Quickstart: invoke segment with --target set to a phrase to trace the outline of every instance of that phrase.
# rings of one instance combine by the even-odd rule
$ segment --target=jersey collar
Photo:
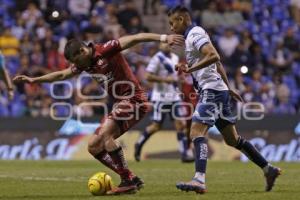
[[[184,34],[184,38],[186,39],[188,35],[192,28],[193,28],[197,25],[191,24],[193,25],[188,26]]]

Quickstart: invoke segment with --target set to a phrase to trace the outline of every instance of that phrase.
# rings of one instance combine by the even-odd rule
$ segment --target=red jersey
[[[91,44],[87,45],[93,49],[93,56],[92,65],[87,68],[82,69],[80,66],[72,66],[72,72],[78,74],[84,71],[88,73],[93,75],[97,74],[100,76],[94,76],[93,78],[102,85],[106,84],[108,90],[108,94],[112,96],[115,99],[122,99],[119,97],[131,95],[134,96],[139,95],[143,91],[138,81],[133,73],[130,68],[129,65],[124,57],[120,52],[122,50],[120,44],[118,40],[111,40],[103,44]]]

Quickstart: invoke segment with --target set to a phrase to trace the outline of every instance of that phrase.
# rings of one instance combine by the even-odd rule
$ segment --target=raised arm
[[[34,83],[51,82],[59,81],[63,80],[68,79],[76,75],[76,73],[75,75],[71,69],[72,68],[67,68],[67,69],[50,73],[39,77],[30,77],[23,75],[16,76],[13,80],[15,82],[23,82]]]
[[[120,45],[122,50],[129,48],[139,43],[144,42],[150,42],[155,41],[167,43],[172,46],[175,45],[176,45],[180,46],[184,44],[184,40],[183,36],[179,35],[163,35],[152,33],[140,33],[138,34],[126,36],[119,38]]]

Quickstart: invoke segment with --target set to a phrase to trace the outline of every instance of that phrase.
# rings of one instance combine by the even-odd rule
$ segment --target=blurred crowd
[[[150,31],[146,24],[160,22],[148,22],[142,20],[144,15],[152,15],[163,14],[171,7],[177,4],[184,4],[191,10],[195,21],[206,29],[219,52],[229,76],[232,87],[237,89],[247,102],[257,101],[264,104],[267,113],[286,114],[294,114],[300,111],[300,13],[300,0],[165,0],[144,0],[140,9],[134,0],[38,0],[34,1],[0,0],[0,48],[5,57],[6,65],[12,77],[18,74],[25,74],[31,76],[36,76],[45,74],[69,67],[63,55],[63,50],[67,40],[75,37],[80,38],[85,42],[104,42],[124,35]],[[71,80],[67,83],[47,84],[17,84],[15,97],[12,102],[7,101],[4,82],[0,81],[0,116],[31,116],[35,117],[52,115],[63,116],[68,114],[70,107],[62,103],[67,102],[73,105],[73,113],[79,112],[84,116],[91,116],[104,111],[100,107],[94,106],[85,106],[78,110],[78,105],[83,102],[93,101],[95,99],[86,97],[104,94],[97,84],[87,77],[79,80],[82,86],[78,89],[78,80]],[[158,49],[156,44],[149,43],[136,46],[124,52],[134,72],[145,88],[150,90],[151,86],[144,79],[145,68],[150,58]],[[108,98],[104,98],[96,102],[110,102]]]

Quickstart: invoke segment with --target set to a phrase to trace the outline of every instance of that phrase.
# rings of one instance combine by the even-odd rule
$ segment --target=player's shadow
[[[40,199],[38,200],[46,198],[47,199],[55,199],[68,198],[72,199],[74,198],[78,198],[87,199],[91,197],[91,195],[89,194],[83,195],[85,194],[71,194],[61,195],[63,194],[58,195],[52,194],[54,195],[24,195],[6,196],[0,196],[0,200],[19,199],[31,199],[29,200]]]

